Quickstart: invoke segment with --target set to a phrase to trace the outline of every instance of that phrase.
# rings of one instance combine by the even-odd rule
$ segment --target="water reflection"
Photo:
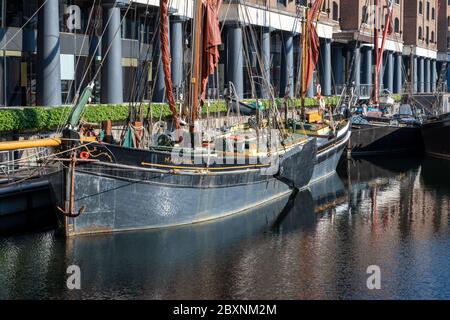
[[[365,160],[343,161],[339,173],[293,196],[227,219],[199,225],[165,230],[79,237],[67,240],[56,238],[50,233],[0,240],[0,298],[75,298],[212,299],[306,299],[450,298],[450,251],[449,214],[450,204],[449,163],[437,160],[391,159],[376,159],[369,161]],[[66,268],[72,264],[80,265],[82,272],[82,290],[76,292],[65,290]],[[382,291],[369,291],[366,287],[368,265],[380,265],[382,272]]]

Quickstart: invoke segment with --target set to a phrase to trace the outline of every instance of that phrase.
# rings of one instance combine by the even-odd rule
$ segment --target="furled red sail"
[[[165,89],[166,95],[169,105],[170,110],[172,114],[174,121],[175,128],[179,130],[180,126],[175,99],[173,93],[173,85],[171,75],[171,57],[169,43],[169,0],[160,0],[160,38],[162,63],[163,67],[165,82]]]
[[[308,13],[306,29],[306,33],[303,44],[303,51],[304,71],[302,87],[302,96],[306,95],[308,88],[311,83],[316,66],[318,62],[320,42],[320,40],[316,30],[316,17],[320,14],[320,10],[322,6],[323,0],[316,0]]]
[[[202,76],[201,97],[202,104],[204,102],[206,95],[206,91],[208,83],[208,79],[210,75],[214,74],[215,68],[217,67],[220,58],[219,47],[222,43],[221,36],[221,32],[219,22],[219,12],[222,4],[222,0],[202,0],[204,9],[203,38]]]

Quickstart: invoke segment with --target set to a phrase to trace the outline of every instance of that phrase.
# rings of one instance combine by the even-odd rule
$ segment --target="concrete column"
[[[244,76],[243,72],[244,64],[243,39],[241,25],[238,23],[232,23],[227,26],[228,52],[228,73],[229,79],[234,85],[237,94],[240,98],[244,98]]]
[[[62,104],[61,89],[60,44],[59,17],[59,5],[58,0],[48,0],[38,13],[37,37],[37,104],[41,106],[56,106]],[[39,7],[44,3],[44,0],[39,0]]]
[[[384,53],[381,58],[381,66],[379,76],[379,88],[380,94],[381,94],[383,90],[384,90],[386,86],[384,84],[384,78],[386,63],[386,58]]]
[[[160,103],[165,102],[166,99],[165,94],[165,88],[164,73],[161,52],[161,45],[159,39],[160,38],[159,27],[156,35],[157,39],[154,46],[155,58],[154,62],[155,66],[154,86],[153,97],[153,102]],[[170,36],[170,30],[169,32],[169,38]]]
[[[184,29],[184,20],[181,18],[175,17],[171,20],[170,29],[170,33],[171,39],[170,43],[171,49],[171,74],[175,93],[180,93],[183,81],[183,68],[184,48],[183,43],[184,39],[183,35]]]
[[[339,95],[341,94],[345,80],[344,79],[344,64],[343,51],[342,47],[336,46],[332,49],[332,64],[334,79],[334,83],[335,87],[334,90],[334,94]]]
[[[389,92],[393,92],[394,76],[394,63],[393,54],[391,51],[387,51],[386,54],[386,62],[384,78],[384,82],[385,88],[389,90]]]
[[[123,2],[112,3],[107,1],[108,2],[103,2],[103,24],[106,29],[102,38],[102,51],[103,65],[101,73],[101,103],[110,104],[118,104],[123,103],[123,75],[122,60],[121,25],[121,19],[120,8]],[[109,24],[105,26],[108,21],[109,19]]]
[[[425,67],[424,76],[425,78],[424,91],[427,93],[431,92],[431,64],[430,59],[425,59],[425,64],[424,69]]]
[[[424,84],[425,80],[424,69],[425,69],[424,58],[420,57],[418,57],[418,82],[419,80],[418,88],[418,92],[420,93],[424,93],[425,89],[425,85]]]
[[[283,44],[283,48],[281,58],[281,68],[280,83],[280,97],[284,97],[287,92],[290,97],[293,97],[295,88],[294,87],[294,59],[293,36],[291,32],[284,32],[282,38]]]
[[[321,56],[320,60],[322,67],[321,81],[322,93],[323,96],[331,96],[331,86],[332,82],[331,75],[331,39],[325,39],[321,44],[321,50],[320,52]]]
[[[266,79],[267,83],[271,84],[271,37],[270,28],[263,28],[262,32],[261,45],[261,49],[262,69],[261,74],[264,79]],[[260,87],[261,95],[262,98],[269,98],[269,91],[266,87],[265,83],[262,83]]]
[[[450,68],[447,69],[446,79],[447,81],[446,80],[447,84],[447,92],[450,92]],[[450,63],[449,61],[448,63]]]
[[[415,56],[413,58],[413,91],[414,93],[418,93],[419,89],[419,77],[418,62],[418,58],[419,57]]]
[[[396,53],[394,56],[394,81],[393,92],[396,93],[400,93],[402,92],[403,82],[403,73],[402,64],[403,62],[402,53]]]
[[[361,53],[359,48],[356,48],[354,51],[354,72],[353,77],[357,91],[360,87],[361,83]]]
[[[6,92],[5,91],[6,82],[5,75],[6,73],[4,69],[6,65],[6,57],[4,56],[0,58],[0,106],[6,106],[7,104],[5,97]]]
[[[431,60],[431,91],[434,92],[436,91],[437,83],[437,73],[436,60],[432,59],[434,60]]]
[[[372,80],[373,62],[372,53],[373,49],[370,47],[365,47],[363,50],[364,59],[363,60],[363,74],[362,83],[363,85],[367,85],[369,88],[372,84]]]

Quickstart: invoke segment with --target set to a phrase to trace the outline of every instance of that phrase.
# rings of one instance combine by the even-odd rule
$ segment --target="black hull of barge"
[[[450,114],[439,117],[436,121],[425,123],[422,127],[422,133],[423,141],[426,153],[430,156],[438,158],[446,159],[450,160]]]
[[[354,125],[352,128],[352,133],[349,144],[349,150],[352,156],[392,155],[404,154],[419,155],[423,153],[423,144],[420,129],[418,126],[397,126],[385,125],[364,124],[360,125]]]
[[[74,183],[74,212],[83,212],[77,217],[63,217],[62,224],[65,236],[170,227],[202,222],[225,217],[283,198],[287,201],[293,189],[290,183],[275,173],[269,174],[262,173],[262,169],[253,169],[215,173],[211,172],[191,172],[186,175],[175,170],[169,171],[153,168],[145,163],[163,164],[168,155],[156,152],[130,149],[109,145],[96,144],[89,147],[96,155],[109,154],[110,162],[105,161],[78,163],[75,168]],[[291,158],[297,163],[293,164],[286,159],[281,159],[280,164],[285,174],[296,173],[295,182],[305,187],[312,178],[317,149],[315,141],[312,140],[301,148],[300,155],[296,154]],[[59,208],[67,207],[68,173],[67,168],[52,177],[51,182]]]

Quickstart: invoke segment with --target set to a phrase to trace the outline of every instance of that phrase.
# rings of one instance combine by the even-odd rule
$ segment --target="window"
[[[401,32],[400,31],[400,22],[398,18],[395,18],[394,23],[394,31],[397,33]]]
[[[430,2],[427,2],[426,5],[426,19],[429,20],[430,18]]]
[[[418,30],[418,40],[422,40],[423,35],[422,28],[423,27],[419,27]]]
[[[338,21],[339,19],[339,4],[338,6],[337,2],[333,1],[333,6],[332,4],[333,12],[333,16],[332,14],[333,20]]]
[[[419,14],[423,14],[423,5],[422,1],[419,1]]]

